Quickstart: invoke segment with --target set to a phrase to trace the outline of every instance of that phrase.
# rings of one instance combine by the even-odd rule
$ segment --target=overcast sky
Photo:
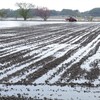
[[[66,9],[71,9],[76,10],[77,9],[82,12],[85,11],[89,10],[96,7],[100,7],[100,0],[0,0],[0,10],[2,8],[6,8],[17,9],[15,5],[16,2],[22,2],[31,3],[35,5],[35,6],[44,7],[48,7],[50,9],[61,10],[65,8]]]

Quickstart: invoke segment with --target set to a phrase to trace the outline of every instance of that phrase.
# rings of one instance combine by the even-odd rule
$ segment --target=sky
[[[40,7],[49,7],[47,8],[51,10],[52,9],[61,11],[63,9],[67,9],[78,10],[82,12],[87,11],[94,8],[99,7],[100,7],[100,0],[0,0],[0,9],[5,8],[17,9],[16,2],[22,2],[31,3],[37,7],[37,6]]]

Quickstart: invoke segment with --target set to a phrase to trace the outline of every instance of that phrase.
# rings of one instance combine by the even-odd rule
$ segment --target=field
[[[5,29],[0,29],[0,95],[1,99],[0,100],[4,100],[3,97],[12,96],[20,97],[23,96],[27,98],[31,97],[32,98],[28,100],[36,100],[34,99],[41,100],[41,99],[48,100],[52,99],[55,100],[100,100],[100,24],[98,23],[61,23],[63,24],[60,23],[56,24],[48,24],[32,26],[28,27],[24,27]],[[12,99],[5,98],[7,99],[5,100],[10,100]]]

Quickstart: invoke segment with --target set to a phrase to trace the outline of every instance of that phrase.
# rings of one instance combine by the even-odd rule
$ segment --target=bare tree
[[[0,11],[0,18],[1,18],[5,17],[6,13],[4,11]]]
[[[42,8],[37,8],[37,15],[43,19],[44,21],[48,21],[47,20],[50,16],[50,10],[48,8],[44,7]]]
[[[32,4],[28,3],[16,3],[16,4],[19,8],[19,12],[20,16],[21,16],[25,19],[23,20],[27,20],[28,17],[29,19],[29,14],[30,8],[31,10],[34,6]]]
[[[88,21],[93,21],[93,16],[88,16]]]
[[[94,17],[92,16],[85,16],[85,20],[89,21],[93,21]]]

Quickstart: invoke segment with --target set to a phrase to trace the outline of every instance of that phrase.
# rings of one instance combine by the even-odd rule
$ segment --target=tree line
[[[45,21],[51,16],[70,16],[79,17],[90,16],[94,17],[98,16],[99,18],[100,14],[100,8],[95,8],[89,11],[83,12],[77,11],[79,10],[64,9],[62,11],[50,10],[46,7],[42,7],[41,8],[39,7],[37,8],[33,7],[35,6],[29,3],[16,3],[16,5],[18,8],[17,10],[7,9],[1,9],[0,12],[0,17],[2,18],[6,17],[4,18],[8,17],[6,18],[11,17],[20,18],[21,16],[24,20],[28,20],[26,19],[31,18],[35,16],[39,16],[40,17]]]
[[[29,18],[34,16],[35,14],[35,16],[39,16],[40,17],[45,21],[49,18],[50,14],[50,12],[48,8],[46,7],[39,8],[38,6],[38,8],[34,8],[34,5],[30,3],[16,3],[16,6],[20,9],[18,9],[14,11],[15,10],[5,9],[1,9],[0,12],[0,16],[1,18],[6,17],[17,17],[15,18],[20,17],[21,17],[25,20],[27,20]],[[34,15],[32,14],[34,13]]]

